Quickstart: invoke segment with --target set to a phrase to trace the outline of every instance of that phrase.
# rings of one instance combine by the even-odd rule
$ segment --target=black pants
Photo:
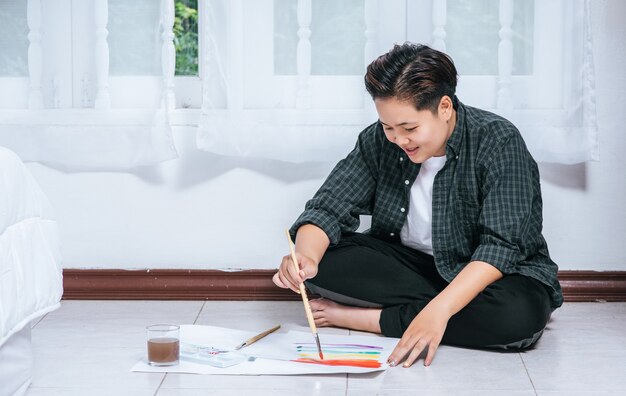
[[[337,245],[328,249],[320,264],[317,276],[307,281],[306,285],[312,292],[337,302],[354,306],[382,308],[380,323],[382,333],[386,336],[401,337],[415,316],[449,284],[437,272],[432,256],[399,244],[392,244],[364,234],[352,233],[344,235]],[[443,344],[480,348],[525,348],[531,346],[541,335],[552,312],[549,292],[541,282],[529,277],[518,275],[508,275],[490,285],[466,306],[449,320],[442,342]]]

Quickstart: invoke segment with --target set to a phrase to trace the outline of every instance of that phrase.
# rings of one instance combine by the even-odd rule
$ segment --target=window
[[[80,1],[0,0],[0,108],[121,110],[103,119],[126,125],[129,113],[138,118],[142,110],[169,109],[162,116],[178,124],[198,125],[198,147],[223,154],[257,156],[293,161],[337,160],[352,147],[358,131],[378,118],[362,81],[367,63],[396,43],[407,41],[427,43],[452,55],[461,74],[457,93],[464,103],[498,112],[513,121],[521,130],[531,151],[540,161],[575,162],[598,158],[589,27],[588,0],[537,1],[533,0],[253,0],[134,0],[106,0]],[[306,147],[303,152],[287,154],[293,146]],[[150,110],[139,124],[147,125]]]
[[[155,101],[159,101],[163,82],[162,55],[164,51],[163,42],[167,35],[163,33],[162,16],[170,12],[163,7],[173,5],[174,18],[172,27],[175,52],[175,69],[172,87],[176,101],[175,107],[180,108],[199,107],[201,99],[201,86],[199,77],[198,0],[179,0],[166,2],[150,0],[125,1],[121,0],[108,0],[109,15],[107,27],[109,32],[108,39],[110,58],[110,77],[112,106],[120,108],[145,107],[153,106]]]
[[[597,157],[593,105],[583,112],[577,106],[584,91],[579,76],[592,69],[584,60],[585,36],[585,0],[572,1],[432,0],[356,0],[337,2],[326,0],[259,0],[252,2],[211,0],[210,27],[204,37],[212,42],[210,67],[201,75],[213,81],[204,84],[210,91],[203,102],[203,114],[210,115],[200,128],[199,141],[201,147],[224,154],[263,156],[274,149],[262,144],[286,140],[295,144],[305,139],[312,148],[309,155],[301,154],[300,160],[314,160],[323,144],[311,144],[311,135],[317,135],[320,141],[337,141],[337,146],[350,147],[359,129],[376,119],[362,81],[365,67],[375,56],[388,50],[393,44],[408,41],[427,43],[452,55],[460,74],[458,94],[463,103],[497,112],[516,123],[526,138],[528,146],[539,160],[563,162],[580,161]],[[583,79],[588,94],[593,95],[589,79]],[[286,159],[286,156],[271,154],[270,158]],[[248,129],[263,132],[259,138]],[[336,158],[346,151],[336,150]],[[232,150],[223,149],[230,144]]]
[[[172,141],[169,114],[163,104],[172,103],[174,74],[169,61],[174,60],[172,27],[174,23],[173,2],[148,0],[128,2],[117,0],[76,1],[68,0],[43,1],[39,0],[0,0],[0,138],[0,144],[14,150],[24,161],[37,161],[66,169],[97,170],[116,170],[151,164],[176,157],[176,151]],[[23,76],[25,59],[27,75]]]
[[[477,2],[468,0],[451,0],[447,2],[446,31],[446,51],[455,61],[458,66],[459,73],[464,76],[487,75],[498,75],[498,48],[500,41],[501,24],[499,15],[500,5],[500,0],[490,0]],[[511,31],[511,42],[513,49],[512,75],[533,75],[534,29],[534,19],[535,9],[534,0],[513,1]]]
[[[175,20],[173,29],[175,37],[176,59],[176,70],[175,74],[178,76],[198,76],[198,55],[199,42],[198,39],[198,0],[176,0],[175,5]]]

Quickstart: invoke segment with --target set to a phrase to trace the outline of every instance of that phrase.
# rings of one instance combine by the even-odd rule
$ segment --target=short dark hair
[[[444,53],[424,45],[407,42],[401,45],[396,44],[389,52],[380,56],[368,66],[365,76],[365,87],[373,99],[394,97],[400,100],[411,101],[418,111],[428,109],[436,113],[441,98],[446,95],[454,101],[458,75],[452,59]]]

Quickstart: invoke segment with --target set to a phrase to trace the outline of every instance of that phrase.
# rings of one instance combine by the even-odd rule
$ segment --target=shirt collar
[[[451,150],[446,150],[446,155],[449,159],[452,156],[459,156],[460,148],[465,128],[465,107],[458,99],[455,94],[453,101],[453,106],[457,113],[456,116],[456,122],[455,127],[451,135],[447,141],[447,147]]]

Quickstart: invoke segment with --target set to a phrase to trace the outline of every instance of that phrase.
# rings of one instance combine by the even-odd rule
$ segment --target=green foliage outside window
[[[198,0],[176,0],[175,5],[175,20],[173,29],[175,37],[174,41],[176,52],[176,75],[198,75]]]

